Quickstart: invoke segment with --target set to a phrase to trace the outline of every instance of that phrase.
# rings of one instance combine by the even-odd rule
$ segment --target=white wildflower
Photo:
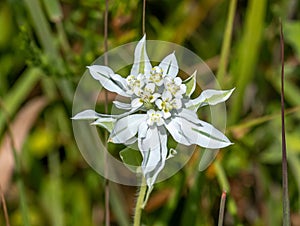
[[[175,141],[184,145],[191,145],[195,144],[205,148],[217,149],[225,147],[232,144],[225,135],[210,124],[199,119],[196,113],[199,107],[207,105],[214,105],[226,101],[234,90],[217,91],[219,90],[206,90],[202,92],[200,96],[194,99],[190,99],[191,94],[195,91],[195,82],[196,72],[188,79],[183,82],[178,75],[179,70],[176,58],[174,52],[164,58],[158,66],[152,67],[146,51],[145,35],[139,42],[136,47],[134,55],[134,62],[129,76],[124,78],[119,75],[114,73],[109,67],[96,65],[88,67],[90,73],[94,79],[98,80],[105,89],[130,99],[127,103],[116,101],[113,102],[115,106],[126,111],[119,115],[115,115],[99,114],[92,110],[86,110],[73,117],[74,120],[83,119],[95,120],[92,124],[106,128],[110,133],[109,141],[114,143],[131,144],[137,142],[143,159],[141,167],[150,191],[158,175],[164,167],[168,154],[167,142],[168,134],[172,136]],[[186,83],[193,82],[188,89]]]

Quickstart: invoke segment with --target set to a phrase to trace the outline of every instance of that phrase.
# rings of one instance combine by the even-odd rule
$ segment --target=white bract
[[[184,145],[198,145],[205,148],[214,149],[222,148],[232,144],[225,135],[210,124],[199,119],[196,112],[201,107],[207,105],[214,105],[226,101],[230,96],[234,89],[221,91],[215,90],[204,90],[199,97],[193,99],[189,98],[194,91],[196,86],[196,72],[184,81],[178,76],[179,69],[174,52],[164,58],[158,66],[152,67],[147,54],[145,36],[139,41],[136,47],[134,55],[134,63],[129,75],[125,78],[113,72],[113,70],[106,66],[95,65],[88,67],[90,73],[93,78],[99,81],[102,86],[106,89],[129,99],[129,103],[125,103],[118,101],[112,102],[117,108],[125,110],[125,113],[117,115],[99,114],[92,110],[86,110],[77,114],[73,118],[74,120],[83,119],[95,120],[91,124],[101,126],[110,132],[109,142],[118,143],[127,145],[137,143],[143,159],[141,166],[142,171],[150,191],[158,175],[164,167],[166,160],[175,153],[174,149],[168,150],[167,143],[168,133],[172,136],[175,141]]]

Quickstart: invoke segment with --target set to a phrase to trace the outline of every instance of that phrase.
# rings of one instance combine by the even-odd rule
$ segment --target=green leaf
[[[128,147],[119,152],[120,157],[127,168],[131,171],[135,173],[137,172],[141,172],[141,168],[140,168],[142,161],[142,157],[141,153],[137,150],[132,149]]]
[[[186,94],[189,98],[195,90],[196,86],[196,77],[197,69],[191,76],[184,81],[183,80],[183,84],[187,85],[186,86]]]
[[[217,90],[209,89],[205,90],[195,99],[189,101],[186,105],[187,108],[194,111],[197,111],[199,107],[203,107],[204,106],[209,105],[213,106],[226,101],[231,95],[235,88],[234,88],[230,90]]]

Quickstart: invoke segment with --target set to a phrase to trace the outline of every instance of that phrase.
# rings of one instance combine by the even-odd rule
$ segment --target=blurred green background
[[[11,225],[91,226],[104,224],[104,180],[85,161],[78,150],[73,136],[70,118],[74,91],[87,66],[104,52],[103,20],[105,5],[104,0],[1,0],[0,5],[0,188],[4,193]],[[291,217],[293,226],[300,225],[300,34],[300,4],[298,0],[238,0],[234,16],[233,31],[227,71],[219,77],[222,89],[237,88],[227,104],[228,124],[226,133],[235,144],[220,151],[216,161],[205,172],[198,172],[197,165],[200,149],[183,170],[168,180],[156,185],[142,218],[143,224],[160,226],[169,225],[217,225],[220,198],[223,188],[228,191],[224,225],[282,225],[280,90],[280,61],[279,18],[281,18],[285,37],[286,105],[287,112],[286,119]],[[214,72],[218,71],[221,50],[228,14],[230,0],[147,0],[146,11],[146,28],[147,38],[169,41],[185,46],[200,56]],[[125,1],[110,0],[109,5],[108,46],[112,48],[128,42],[140,40],[142,23],[142,1],[131,0]],[[136,188],[110,183],[111,199],[111,225],[131,225]],[[4,212],[0,210],[0,226],[5,225]],[[13,157],[14,151],[18,157],[16,163]],[[12,136],[14,145],[9,141]]]

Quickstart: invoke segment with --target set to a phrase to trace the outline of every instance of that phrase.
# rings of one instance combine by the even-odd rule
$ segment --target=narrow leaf
[[[99,81],[102,86],[106,89],[110,91],[126,97],[127,97],[131,96],[127,94],[125,89],[123,85],[125,83],[125,79],[120,76],[116,75],[109,67],[97,65],[92,65],[94,66],[86,67],[88,68],[90,73],[93,78]]]
[[[74,120],[83,120],[94,119],[98,119],[99,117],[98,113],[93,110],[87,110],[83,111],[77,114],[73,117],[71,118]]]
[[[235,88],[234,88],[230,90],[218,90],[208,89],[203,91],[200,95],[200,96],[195,99],[191,100],[186,103],[186,107],[191,110],[197,111],[199,107],[205,106],[208,105],[215,105],[226,101],[231,95]]]
[[[197,71],[195,71],[191,76],[184,81],[183,80],[183,84],[187,85],[186,86],[186,94],[189,98],[195,90],[196,86],[196,75]]]
[[[159,65],[159,67],[161,67],[163,71],[163,75],[166,76],[166,75],[171,77],[174,78],[177,76],[179,70],[177,61],[174,53],[170,54],[163,59]]]
[[[138,43],[135,49],[134,57],[134,61],[130,74],[136,76],[141,73],[141,74],[145,74],[149,73],[152,67],[149,59],[147,54],[146,47],[146,35],[143,36],[143,37]]]
[[[131,104],[129,103],[125,103],[118,101],[113,101],[113,103],[117,108],[125,110],[130,110],[131,108]]]
[[[117,119],[111,118],[99,118],[94,122],[90,124],[93,125],[94,125],[102,127],[106,129],[111,133],[112,129],[113,130],[116,120]]]

